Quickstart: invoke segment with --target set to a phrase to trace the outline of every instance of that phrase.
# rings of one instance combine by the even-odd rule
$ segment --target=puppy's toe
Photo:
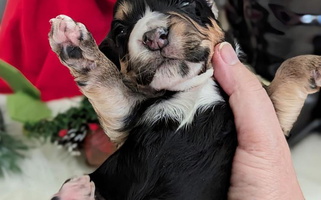
[[[65,15],[60,15],[50,20],[52,27],[50,34],[50,37],[53,41],[54,42],[59,44],[68,43],[72,45],[78,46],[80,41],[81,41],[88,31],[86,29],[84,25],[80,23],[76,23],[74,20],[69,17]]]
[[[76,22],[68,16],[64,15],[60,15],[50,20],[51,26],[51,30],[49,34],[49,39],[52,50],[56,52],[61,58],[61,59],[66,60],[70,58],[74,59],[78,59],[82,58],[83,53],[79,46],[80,46],[82,41],[91,40],[91,35],[83,24]]]
[[[314,78],[315,86],[317,87],[321,87],[321,65],[320,67],[314,70],[313,69],[312,75],[313,80]]]
[[[309,93],[313,93],[319,91],[321,86],[321,56],[311,56],[311,62],[310,60],[311,65],[310,70],[310,88]]]

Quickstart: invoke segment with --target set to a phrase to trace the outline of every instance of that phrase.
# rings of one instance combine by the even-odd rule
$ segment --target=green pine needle
[[[4,176],[5,171],[17,172],[21,172],[21,168],[18,164],[18,160],[24,158],[23,154],[20,152],[27,150],[28,148],[23,142],[14,138],[8,134],[2,131],[0,131],[0,177]]]

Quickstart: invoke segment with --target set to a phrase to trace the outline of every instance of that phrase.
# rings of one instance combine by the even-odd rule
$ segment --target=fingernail
[[[224,62],[229,65],[234,65],[239,62],[239,60],[234,49],[233,48],[230,43],[226,42],[222,42],[219,47],[219,51]]]

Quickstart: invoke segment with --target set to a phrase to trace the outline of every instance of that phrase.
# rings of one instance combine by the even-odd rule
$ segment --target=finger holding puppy
[[[213,58],[214,72],[214,76],[229,96],[229,102],[233,111],[238,135],[238,145],[234,159],[232,169],[231,186],[228,195],[230,199],[246,199],[250,196],[254,199],[304,199],[303,195],[299,186],[293,166],[289,149],[279,123],[271,101],[261,84],[253,74],[239,61],[231,45],[226,43],[215,46],[215,52]]]

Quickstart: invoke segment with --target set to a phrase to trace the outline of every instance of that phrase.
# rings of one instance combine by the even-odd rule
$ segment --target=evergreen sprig
[[[55,118],[51,119],[42,120],[38,122],[34,123],[27,123],[24,125],[24,129],[26,132],[29,137],[49,139],[52,141],[54,141],[59,137],[58,134],[60,130],[73,128],[79,130],[84,124],[93,123],[98,123],[98,118],[95,112],[87,98],[84,98],[81,102],[79,107],[75,107],[71,108],[65,112],[58,114]]]
[[[6,132],[4,123],[1,111],[0,112],[0,177],[4,176],[5,171],[17,172],[21,172],[21,168],[18,164],[18,160],[24,157],[22,153],[21,152],[26,150],[29,148],[21,141],[16,139],[7,133]]]

